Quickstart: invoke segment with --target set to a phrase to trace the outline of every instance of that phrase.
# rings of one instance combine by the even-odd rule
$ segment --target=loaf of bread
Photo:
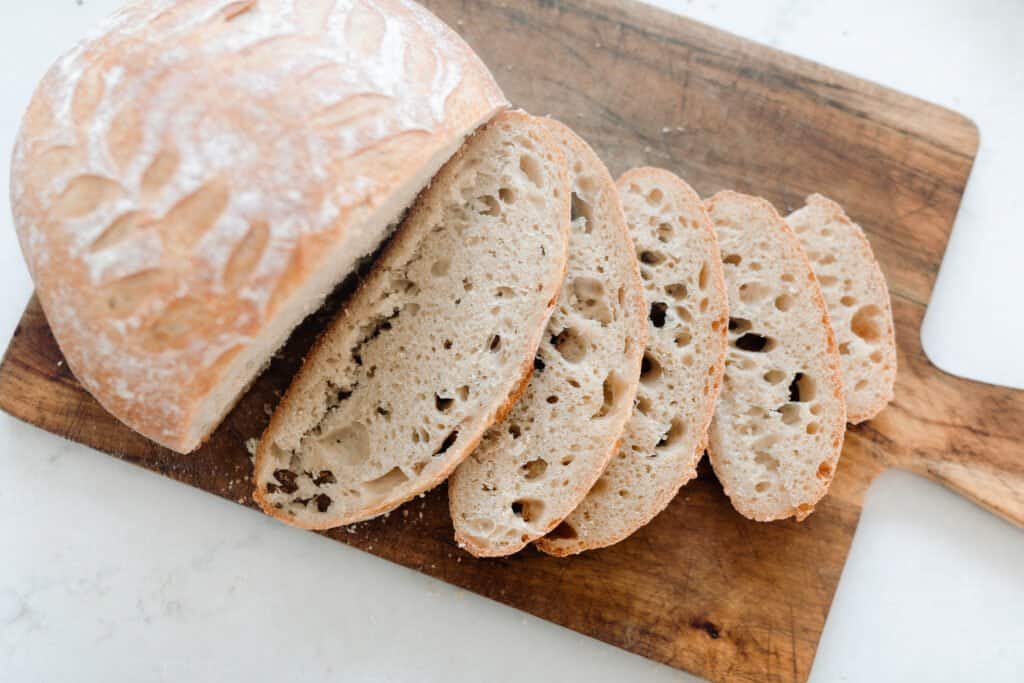
[[[277,409],[256,453],[255,467],[256,499],[266,512],[295,526],[323,530],[372,518],[443,482],[479,441],[485,430],[508,412],[528,382],[537,349],[565,277],[570,217],[570,192],[565,157],[542,123],[521,112],[503,113],[476,135],[425,191],[358,291],[314,348]]]
[[[873,418],[893,399],[897,360],[890,296],[885,277],[861,228],[850,220],[838,204],[816,193],[807,198],[805,207],[790,215],[787,220],[801,241],[821,286],[839,348],[848,422],[859,423]]]
[[[191,0],[187,2],[134,1],[56,63],[35,93],[16,142],[11,175],[12,207],[20,241],[50,326],[76,377],[111,413],[145,436],[181,453],[195,449],[219,422],[299,321],[315,309],[361,258],[374,251],[417,194],[471,132],[505,106],[505,99],[489,72],[467,45],[432,14],[410,0]]]
[[[728,304],[716,234],[698,195],[683,181],[666,170],[646,168],[630,171],[619,179],[618,188],[639,259],[645,289],[649,334],[637,400],[617,454],[584,500],[556,529],[536,543],[541,550],[552,555],[564,556],[616,544],[649,522],[671,502],[681,486],[696,476],[696,466],[704,453],[706,437],[720,387],[725,362]]]
[[[729,343],[723,386],[710,431],[708,451],[715,471],[734,507],[743,515],[758,521],[807,517],[829,488],[842,449],[846,420],[838,350],[819,284],[795,234],[767,201],[731,192],[720,192],[705,203],[718,236],[729,298]]]
[[[564,125],[547,119],[546,127],[561,144],[568,161],[572,186],[573,218],[567,279],[536,359],[535,373],[524,395],[507,418],[488,432],[478,449],[459,468],[449,482],[449,501],[457,542],[477,557],[511,555],[552,529],[573,510],[597,480],[615,452],[634,401],[646,335],[646,312],[635,253],[628,232],[616,188],[605,166],[589,146]]]

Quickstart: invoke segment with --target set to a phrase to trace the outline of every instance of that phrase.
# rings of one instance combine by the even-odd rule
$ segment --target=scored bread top
[[[351,270],[357,259],[373,251],[419,190],[473,130],[506,104],[487,68],[455,33],[418,4],[405,0],[189,0],[145,0],[129,4],[52,66],[31,101],[14,151],[11,179],[12,206],[21,244],[50,325],[76,377],[114,415],[149,438],[183,453],[197,448],[295,325]]]
[[[897,365],[897,357],[890,296],[885,277],[861,228],[850,220],[839,204],[816,193],[806,198],[806,206],[790,215],[787,220],[801,241],[822,288],[840,353],[848,422],[859,423],[873,418],[893,399]]]
[[[565,158],[542,124],[524,113],[503,113],[476,135],[425,191],[368,277],[316,345],[279,406],[257,450],[255,466],[256,499],[266,512],[293,525],[311,529],[329,529],[380,515],[443,481],[475,446],[486,428],[506,414],[529,379],[536,351],[565,275],[570,215],[570,194]]]
[[[662,169],[644,168],[629,171],[618,180],[618,188],[639,259],[648,310],[648,339],[636,404],[616,456],[580,505],[552,532],[537,542],[538,549],[553,555],[563,556],[618,543],[649,522],[671,502],[681,486],[696,476],[696,466],[704,452],[707,433],[720,387],[724,366],[728,304],[720,255],[714,229],[698,195],[680,178]]]
[[[449,501],[457,542],[476,556],[509,556],[552,529],[574,508],[592,486],[615,451],[634,401],[647,329],[644,300],[635,256],[616,189],[608,171],[590,147],[563,124],[545,119],[546,128],[559,140],[568,159],[572,186],[573,220],[566,282],[537,355],[534,374],[522,398],[506,419],[488,432],[478,449],[461,465],[449,482]]]
[[[818,282],[796,236],[767,201],[733,192],[722,192],[707,200],[706,206],[716,230],[723,260],[730,307],[729,342],[723,386],[710,430],[708,452],[717,475],[736,510],[757,522],[808,516],[829,488],[841,450],[846,420],[837,346]]]

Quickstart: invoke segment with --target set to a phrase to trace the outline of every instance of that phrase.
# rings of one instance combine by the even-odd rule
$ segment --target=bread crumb
[[[251,456],[255,456],[258,448],[259,443],[259,439],[255,437],[248,439],[245,443],[245,447],[248,452]]]
[[[274,408],[269,403],[265,403],[263,407],[263,411],[268,417],[272,416],[274,412]]]

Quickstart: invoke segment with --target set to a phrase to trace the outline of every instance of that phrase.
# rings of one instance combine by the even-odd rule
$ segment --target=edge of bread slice
[[[425,190],[370,274],[313,349],[275,413],[255,455],[255,499],[268,514],[303,529],[328,529],[378,516],[442,482],[476,445],[487,427],[507,414],[528,381],[537,349],[565,277],[570,216],[570,192],[565,157],[543,123],[523,112],[507,112],[498,116],[473,137]]]
[[[770,521],[788,518],[805,519],[827,492],[835,471],[845,435],[846,416],[838,349],[820,286],[795,234],[768,201],[732,192],[720,192],[705,202],[716,230],[724,264],[730,307],[729,342],[723,386],[710,431],[708,452],[717,475],[736,510],[755,521]]]
[[[839,348],[848,422],[856,424],[873,418],[893,400],[897,366],[897,353],[890,295],[886,279],[862,228],[850,220],[839,204],[818,193],[806,198],[806,206],[790,215],[787,221],[801,241],[821,286]]]
[[[457,543],[478,557],[506,556],[515,553],[559,524],[589,491],[614,454],[631,411],[639,379],[646,334],[646,312],[637,261],[614,182],[595,152],[564,124],[545,119],[545,127],[560,143],[569,162],[573,212],[567,280],[538,352],[536,370],[522,398],[506,419],[489,431],[476,451],[460,466],[449,482],[449,501]]]
[[[618,188],[640,262],[648,313],[648,341],[636,404],[617,454],[584,500],[556,529],[536,543],[539,549],[551,555],[565,556],[616,544],[647,524],[669,505],[682,486],[696,476],[723,376],[727,340],[728,306],[722,263],[714,228],[696,191],[668,170],[642,167],[628,172],[618,180]]]

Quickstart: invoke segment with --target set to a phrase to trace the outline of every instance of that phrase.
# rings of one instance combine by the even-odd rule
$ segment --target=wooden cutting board
[[[603,0],[499,2],[483,0],[431,0],[426,4],[463,33],[488,62],[515,103],[536,113],[549,113],[573,125],[604,156],[615,175],[635,165],[659,165],[681,174],[705,195],[726,187],[763,195],[786,211],[797,207],[814,190],[835,197],[865,227],[891,284],[900,350],[897,401],[876,420],[850,431],[831,495],[807,522],[763,525],[746,521],[732,510],[707,466],[655,522],[618,547],[557,561],[529,550],[512,559],[475,561],[454,546],[443,488],[385,518],[328,536],[620,647],[717,681],[805,681],[861,511],[863,495],[874,477],[888,467],[902,467],[935,479],[1017,524],[1024,523],[1024,394],[954,378],[933,368],[920,349],[920,326],[979,141],[975,125],[950,111],[644,6]],[[36,301],[30,302],[0,369],[0,407],[32,424],[250,507],[250,461],[244,442],[260,434],[281,392],[339,294],[326,311],[307,322],[203,450],[189,458],[168,453],[132,433],[103,411],[69,374]]]

